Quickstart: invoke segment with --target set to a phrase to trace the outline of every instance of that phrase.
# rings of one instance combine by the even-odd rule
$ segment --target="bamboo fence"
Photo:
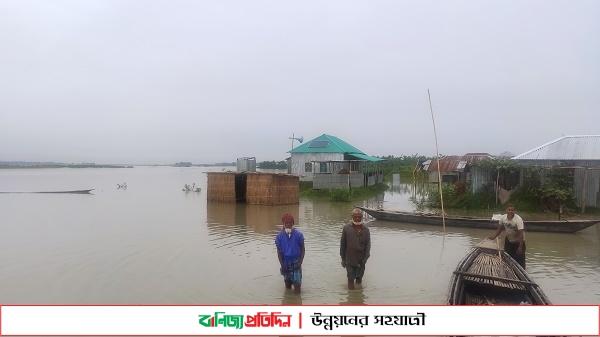
[[[247,204],[272,205],[279,205],[299,203],[299,177],[294,175],[265,173],[247,173],[246,200]]]
[[[228,202],[236,202],[235,179],[235,172],[207,172],[207,201]]]

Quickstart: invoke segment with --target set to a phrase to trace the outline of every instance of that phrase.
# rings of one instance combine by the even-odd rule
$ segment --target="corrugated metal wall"
[[[600,207],[600,169],[590,169],[578,168],[574,170],[574,186],[573,188],[577,206],[581,207],[584,199],[586,207],[590,206],[593,207]],[[585,196],[584,195],[584,181],[586,181]],[[587,170],[587,179],[585,176]]]
[[[469,176],[470,180],[469,182],[471,193],[475,193],[479,191],[483,187],[489,185],[493,185],[495,182],[494,170],[477,166],[472,166],[470,169],[470,174]]]
[[[328,161],[343,160],[343,154],[339,153],[293,153],[290,158],[291,162],[291,174],[300,176],[300,181],[313,181],[313,176],[314,170],[319,170],[318,165],[313,165],[312,172],[305,172],[305,163],[310,163],[314,161],[324,162]]]
[[[344,188],[353,187],[364,187],[364,175],[361,173],[353,173],[351,174],[318,174],[314,176],[313,185],[313,189],[325,189]]]
[[[573,191],[577,207],[582,207],[582,202],[585,197],[585,207],[600,207],[600,161],[594,160],[575,160],[568,163],[568,167],[579,167],[574,169],[574,174]],[[565,163],[557,160],[523,160],[523,161],[533,165],[537,165],[546,167],[559,166],[565,166]],[[586,171],[585,167],[588,167],[587,172],[587,181],[584,182],[585,171]],[[586,184],[585,195],[583,195],[584,191],[583,185]]]
[[[256,172],[256,161],[255,157],[245,157],[243,158],[238,158],[236,164],[237,172]]]

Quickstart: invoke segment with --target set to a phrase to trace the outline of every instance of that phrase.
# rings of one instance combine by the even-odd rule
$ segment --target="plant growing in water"
[[[183,189],[182,190],[182,191],[187,192],[200,192],[201,190],[201,188],[199,188],[195,187],[195,183],[194,183],[191,185],[185,184]]]
[[[331,189],[330,192],[330,200],[336,202],[349,202],[351,199],[353,194],[351,189],[346,188],[340,188],[336,189]]]

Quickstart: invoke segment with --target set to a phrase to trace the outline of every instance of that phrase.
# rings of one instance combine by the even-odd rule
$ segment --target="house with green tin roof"
[[[378,158],[367,155],[352,145],[334,136],[324,134],[289,151],[290,155],[288,162],[288,173],[298,175],[301,181],[312,181],[315,189],[370,186],[383,181],[383,174],[379,164],[383,159]]]

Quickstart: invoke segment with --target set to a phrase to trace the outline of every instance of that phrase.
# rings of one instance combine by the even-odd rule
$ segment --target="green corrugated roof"
[[[354,156],[369,161],[379,161],[381,159],[365,155],[364,153],[351,145],[340,139],[330,135],[324,134],[287,152],[292,153],[341,153]]]
[[[373,162],[383,161],[385,159],[370,156],[362,154],[360,154],[354,153],[349,155],[365,160]]]
[[[349,144],[343,141],[336,137],[324,134],[297,147],[288,152],[291,153],[362,153],[362,152]],[[312,144],[322,143],[322,141],[327,141],[329,142],[326,147],[311,147],[311,143]]]

